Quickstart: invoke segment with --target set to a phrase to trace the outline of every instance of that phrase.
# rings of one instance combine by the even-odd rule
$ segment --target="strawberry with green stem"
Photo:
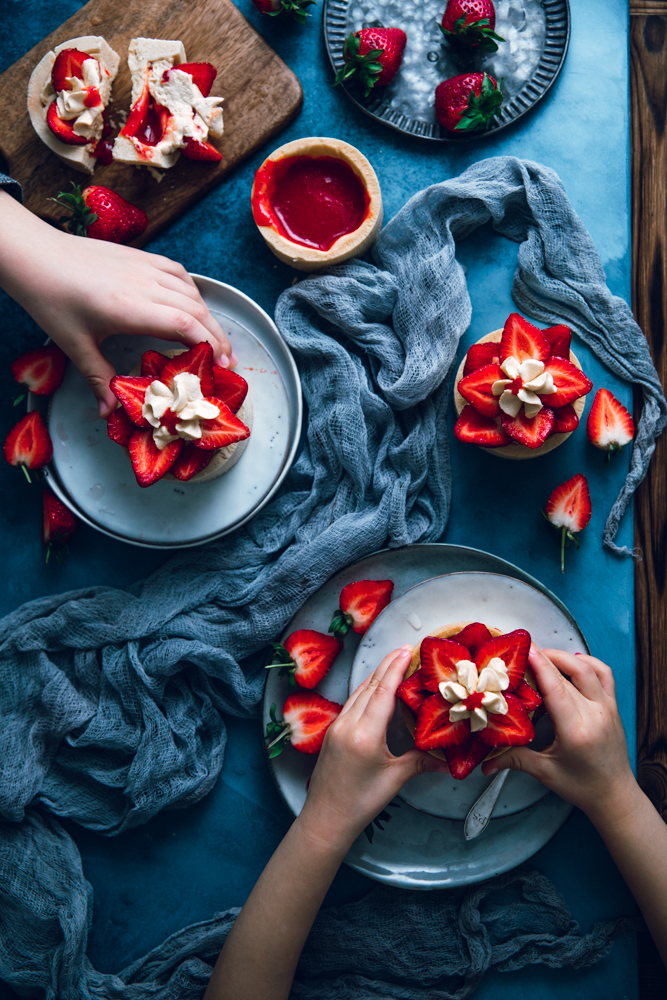
[[[295,749],[302,753],[314,754],[320,751],[327,731],[342,709],[342,705],[329,701],[314,691],[300,691],[289,695],[283,706],[283,722],[277,720],[275,703],[270,708],[270,720],[266,728],[267,748],[269,759],[278,756],[282,751],[286,742],[290,742]]]
[[[497,42],[505,40],[495,32],[496,14],[492,0],[448,0],[440,28],[446,40],[452,43],[486,52],[495,52],[498,48]]]
[[[565,547],[573,541],[578,549],[580,545],[578,533],[586,527],[590,521],[592,510],[590,494],[587,481],[584,475],[580,473],[555,488],[547,501],[546,512],[542,511],[543,515],[561,535],[561,572],[564,573],[564,557]]]
[[[400,68],[407,39],[405,32],[398,28],[375,27],[362,29],[349,35],[344,44],[343,51],[344,64],[338,71],[335,78],[334,86],[352,79],[357,80],[364,89],[364,93],[367,98],[375,86],[385,86],[391,82]]]
[[[485,72],[469,72],[452,77],[438,85],[435,92],[435,116],[440,125],[450,131],[465,131],[470,132],[488,129],[493,123],[494,118],[500,114],[503,100],[503,95],[495,79]]]
[[[59,221],[70,233],[116,243],[124,243],[141,234],[148,226],[148,218],[142,210],[127,201],[111,189],[98,185],[91,185],[82,191],[81,187],[72,181],[72,192],[59,192],[57,197],[52,199],[56,204],[70,212],[70,216],[63,216]]]
[[[390,602],[394,585],[392,580],[364,580],[351,583],[342,588],[339,600],[339,607],[334,613],[328,631],[339,639],[343,639],[351,627],[357,634],[364,634],[378,615]]]
[[[53,445],[47,428],[40,414],[36,409],[28,413],[11,429],[4,442],[4,458],[12,465],[21,467],[28,482],[32,482],[29,470],[40,470],[51,460],[53,453]]]
[[[56,345],[52,345],[31,349],[20,355],[11,365],[11,372],[16,382],[24,386],[28,392],[32,392],[36,395],[52,395],[61,384],[64,376],[67,358],[63,351]],[[25,390],[15,398],[13,406],[19,404],[26,396]]]
[[[274,654],[272,662],[265,669],[279,667],[281,676],[287,676],[289,691],[293,690],[298,686],[312,690],[325,677],[335,659],[343,648],[343,643],[333,636],[308,629],[299,629],[292,633],[283,643],[272,643]]]
[[[316,0],[252,0],[253,4],[260,12],[272,17],[282,17],[291,18],[301,24],[306,24],[307,17],[311,16],[305,9],[312,5],[316,5]]]

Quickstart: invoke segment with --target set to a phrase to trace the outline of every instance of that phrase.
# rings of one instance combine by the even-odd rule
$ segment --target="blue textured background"
[[[296,30],[258,14],[248,0],[239,0],[242,11],[300,77],[306,98],[301,116],[274,143],[314,134],[336,136],[357,145],[371,159],[381,181],[387,220],[419,189],[460,172],[477,159],[506,152],[554,167],[599,248],[612,291],[629,299],[630,286],[627,8],[623,0],[573,0],[570,52],[559,80],[536,110],[511,129],[458,149],[403,137],[357,113],[340,91],[334,90],[321,32],[321,4],[306,29]],[[207,799],[189,810],[161,815],[145,827],[111,840],[69,826],[82,851],[85,871],[95,890],[95,907],[88,955],[99,970],[117,971],[181,926],[242,902],[291,820],[273,787],[263,757],[258,723],[230,719],[228,748],[222,778]],[[630,746],[634,748],[633,597],[632,564],[601,550],[602,523],[627,470],[627,454],[604,469],[601,454],[588,445],[583,428],[554,454],[526,463],[505,462],[453,442],[454,495],[451,520],[443,540],[475,546],[503,556],[536,576],[563,599],[579,621],[594,653],[613,665],[619,687],[619,700]],[[2,463],[0,470],[0,542],[3,554],[0,614],[40,595],[93,584],[126,585],[160,565],[165,556],[123,545],[81,525],[65,566],[44,566],[40,546],[41,497],[18,472]],[[269,149],[260,152],[147,248],[179,260],[190,270],[224,280],[246,292],[272,314],[276,299],[295,274],[268,253],[252,222],[249,197],[253,173]],[[577,813],[532,862],[562,890],[584,931],[597,920],[634,912],[634,903],[599,838],[582,814]],[[489,974],[475,995],[481,1000],[612,997],[616,1000],[637,996],[635,942],[625,937],[616,942],[610,956],[590,969],[574,972],[536,967],[515,974]],[[510,292],[517,247],[483,230],[461,244],[459,258],[467,267],[474,317],[462,348],[501,323],[513,307]],[[568,550],[566,576],[559,574],[557,541],[537,511],[555,485],[580,470],[589,478],[594,511],[579,552]],[[0,69],[6,68],[82,5],[74,0],[4,0],[0,28]],[[21,309],[0,292],[0,428],[8,428],[15,418],[8,365],[19,352],[42,341],[41,333]],[[630,405],[632,392],[603,369],[580,343],[574,345],[588,375]],[[328,897],[329,903],[361,896],[373,883],[343,867]],[[618,541],[632,544],[632,512],[627,513]]]

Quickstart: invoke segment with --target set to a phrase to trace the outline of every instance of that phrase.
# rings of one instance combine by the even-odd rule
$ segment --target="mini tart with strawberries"
[[[564,324],[541,330],[516,313],[508,317],[503,329],[488,334],[470,347],[456,374],[454,397],[458,418],[454,432],[459,441],[477,445],[507,459],[526,459],[545,454],[564,442],[578,425],[585,406],[585,397],[593,387],[571,348],[571,329]]]
[[[404,679],[397,691],[404,720],[415,740],[415,747],[447,761],[452,777],[458,780],[465,779],[485,759],[501,755],[508,747],[527,745],[535,736],[531,717],[542,701],[527,661],[532,638],[526,630],[520,629],[504,634],[479,622],[460,622],[442,627],[423,639],[416,648]]]
[[[140,366],[127,376],[115,376],[109,384],[122,405],[108,418],[108,436],[128,452],[138,484],[145,488],[163,478],[185,482],[206,482],[228,472],[242,456],[251,433],[252,411],[246,379],[231,370],[214,364],[212,346],[207,343],[201,343],[189,350],[182,349],[161,353],[153,350],[145,352]]]
[[[111,131],[106,121],[106,110],[111,98],[112,85],[120,63],[120,57],[101,36],[83,36],[65,42],[46,54],[33,70],[28,87],[28,111],[33,128],[45,145],[61,159],[78,170],[92,174],[102,147],[102,141]]]
[[[382,225],[383,207],[379,181],[369,161],[354,146],[337,139],[315,137],[292,141],[275,150],[256,171],[251,197],[253,216],[259,230],[270,249],[279,259],[299,270],[313,272],[364,254],[376,239]]]

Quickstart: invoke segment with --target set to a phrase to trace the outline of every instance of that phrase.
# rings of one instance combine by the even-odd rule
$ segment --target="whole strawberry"
[[[337,72],[334,86],[352,78],[356,79],[364,88],[366,98],[375,86],[385,86],[391,82],[400,68],[407,39],[405,32],[401,28],[364,28],[357,32],[349,35],[344,44],[343,55],[345,62],[343,67]]]
[[[480,49],[486,52],[498,51],[497,41],[505,40],[495,33],[496,14],[492,0],[448,0],[441,25],[441,30],[448,41],[474,49]]]
[[[252,0],[255,7],[261,12],[269,16],[276,17],[284,16],[291,17],[299,23],[305,24],[307,17],[311,15],[306,12],[305,8],[311,5],[316,4],[316,0]]]
[[[43,495],[43,523],[42,530],[43,544],[46,550],[45,560],[48,564],[52,552],[60,563],[68,551],[68,542],[76,530],[76,520],[71,512],[49,489],[45,489]]]
[[[472,72],[455,76],[438,85],[435,92],[435,114],[439,124],[450,131],[479,131],[487,129],[492,123],[494,117],[500,114],[503,97],[495,79],[486,73]]]
[[[141,234],[148,226],[148,218],[142,210],[127,201],[115,192],[103,186],[93,185],[82,191],[79,185],[71,181],[72,193],[62,192],[52,201],[71,212],[71,216],[62,217],[60,221],[70,232],[79,235],[116,243],[124,243]]]

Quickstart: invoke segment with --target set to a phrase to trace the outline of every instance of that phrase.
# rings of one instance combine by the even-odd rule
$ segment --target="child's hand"
[[[403,678],[413,651],[408,645],[387,655],[376,670],[355,690],[327,732],[319,759],[312,776],[305,805],[297,821],[306,832],[345,854],[357,836],[382,810],[410,778],[427,771],[448,771],[446,763],[414,748],[400,757],[394,757],[387,747],[386,732],[396,706],[395,692]]]
[[[589,655],[574,655],[555,649],[540,650],[532,645],[529,660],[555,731],[555,737],[551,746],[539,754],[525,747],[512,749],[482,766],[485,774],[509,768],[529,773],[563,798],[582,809],[595,822],[616,803],[627,802],[636,792],[636,785],[629,763],[626,741],[615,698],[615,687],[611,669],[599,660]]]

